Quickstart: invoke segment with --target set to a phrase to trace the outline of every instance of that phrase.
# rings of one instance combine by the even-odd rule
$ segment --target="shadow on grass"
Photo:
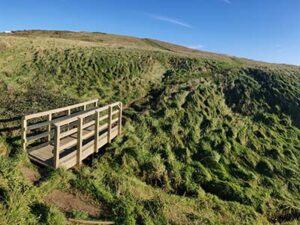
[[[34,203],[34,204],[30,206],[31,211],[38,219],[40,224],[46,224],[47,222],[47,220],[49,212],[49,208],[45,205],[41,203]]]

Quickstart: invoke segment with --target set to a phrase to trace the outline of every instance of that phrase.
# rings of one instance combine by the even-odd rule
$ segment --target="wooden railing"
[[[122,102],[118,102],[103,107],[92,110],[76,117],[71,118],[55,123],[54,153],[53,167],[56,168],[61,167],[69,168],[77,164],[81,164],[83,159],[84,159],[91,154],[98,152],[99,148],[108,143],[116,136],[121,134],[122,120]],[[66,151],[71,150],[69,154],[65,154],[61,156],[61,153],[68,152]],[[71,129],[69,124],[73,124]]]
[[[52,132],[53,130],[53,124],[81,114],[86,111],[90,110],[98,106],[98,99],[89,101],[69,106],[47,111],[33,114],[24,116],[22,120],[22,146],[24,151],[26,151],[28,144],[33,142],[37,142],[43,139],[47,138],[47,142],[51,142],[53,138]]]

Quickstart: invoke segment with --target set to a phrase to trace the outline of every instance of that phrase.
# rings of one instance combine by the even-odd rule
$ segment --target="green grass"
[[[46,32],[39,31],[0,36],[0,89],[2,94],[0,98],[0,127],[1,131],[0,152],[1,157],[0,174],[0,216],[6,224],[52,224],[65,224],[67,214],[44,201],[44,196],[54,189],[78,191],[88,195],[105,207],[105,212],[98,219],[114,220],[119,224],[266,224],[271,223],[298,224],[300,212],[300,171],[299,167],[300,153],[300,67],[267,64],[207,53],[190,51],[167,43],[93,33]],[[129,106],[124,112],[124,133],[103,150],[101,156],[94,157],[92,161],[78,169],[67,171],[43,171],[45,178],[39,185],[28,184],[20,172],[19,164],[31,165],[25,154],[21,153],[19,134],[19,117],[24,114],[57,107],[97,97],[102,104],[118,100]],[[86,212],[74,211],[68,214],[76,218],[88,218]]]

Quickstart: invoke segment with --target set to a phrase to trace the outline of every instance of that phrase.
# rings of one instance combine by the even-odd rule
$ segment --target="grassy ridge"
[[[2,94],[0,98],[2,143],[0,152],[10,156],[2,157],[0,187],[0,214],[6,223],[23,224],[48,223],[65,224],[65,215],[55,207],[47,205],[42,197],[55,188],[63,190],[71,189],[91,196],[105,206],[108,211],[100,217],[114,220],[121,224],[265,224],[273,222],[296,224],[300,214],[300,171],[299,167],[300,151],[300,68],[291,66],[266,64],[229,57],[190,51],[162,42],[121,37],[107,38],[107,34],[91,34],[39,31],[0,36],[0,89]],[[18,127],[9,129],[19,124],[13,118],[28,113],[60,106],[96,97],[103,103],[120,100],[129,106],[124,113],[124,134],[107,147],[103,155],[96,157],[85,166],[73,171],[45,171],[47,178],[38,186],[28,184],[21,175],[17,165],[27,164],[31,166],[24,154],[19,153]]]

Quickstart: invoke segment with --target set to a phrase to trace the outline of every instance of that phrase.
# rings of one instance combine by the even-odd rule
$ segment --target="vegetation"
[[[0,175],[0,224],[66,224],[66,217],[89,218],[87,212],[76,211],[66,212],[44,200],[47,194],[56,189],[88,195],[105,209],[97,218],[112,220],[122,224],[299,224],[300,217],[300,68],[295,66],[268,64],[192,50],[186,48],[148,39],[140,39],[97,33],[80,33],[47,31],[25,31],[0,35],[0,116]],[[88,159],[83,166],[67,171],[61,170],[53,171],[32,165],[20,148],[19,119],[21,115],[94,98],[98,97],[103,104],[120,99],[126,106],[124,113],[124,133],[103,149],[101,154]],[[40,172],[43,178],[35,183],[28,182],[21,171],[24,165]]]

